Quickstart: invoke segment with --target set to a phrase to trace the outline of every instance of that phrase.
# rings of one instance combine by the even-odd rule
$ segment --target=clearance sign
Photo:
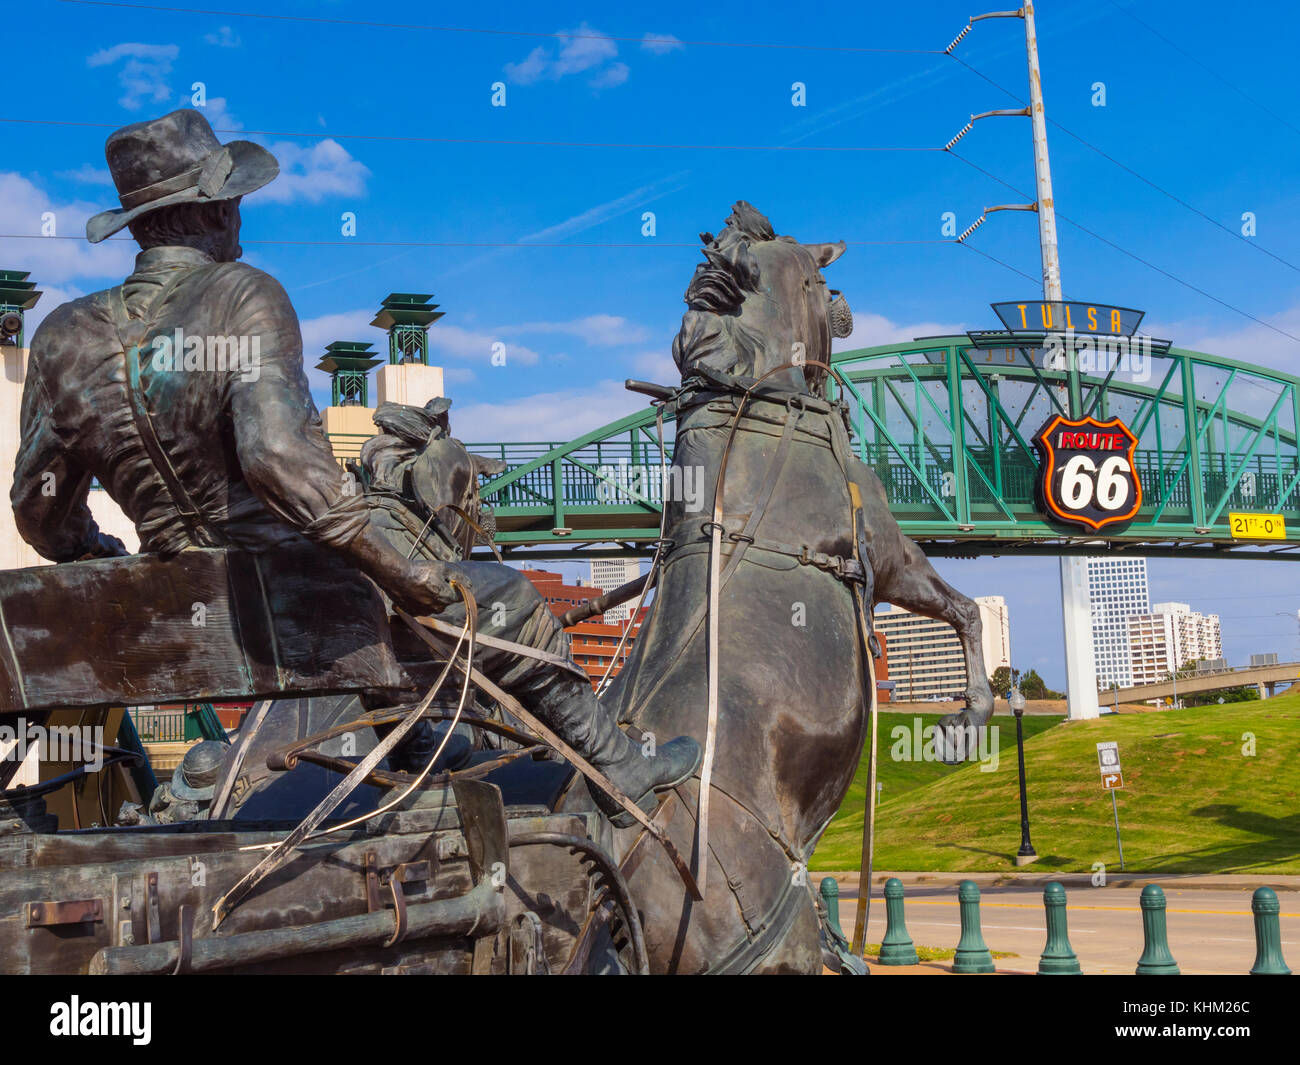
[[[1053,517],[1062,522],[1080,525],[1095,531],[1111,525],[1129,521],[1135,516],[1142,503],[1142,490],[1134,460],[1137,438],[1119,418],[1103,422],[1091,417],[1074,420],[1058,415],[1050,420],[1033,439],[1041,455],[1038,488],[1043,507]]]

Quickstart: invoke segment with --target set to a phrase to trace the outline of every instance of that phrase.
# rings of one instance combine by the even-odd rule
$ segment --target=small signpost
[[[1115,791],[1125,787],[1117,742],[1113,741],[1096,743],[1102,788],[1111,794],[1118,850],[1121,870],[1125,870]]]

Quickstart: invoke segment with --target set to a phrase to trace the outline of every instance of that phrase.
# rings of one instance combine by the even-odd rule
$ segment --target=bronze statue
[[[714,506],[692,513],[680,499],[668,502],[656,598],[629,660],[602,699],[634,735],[684,733],[708,742],[711,653],[717,657],[716,740],[707,817],[700,809],[700,778],[675,789],[660,817],[681,850],[707,846],[695,859],[710,866],[703,902],[692,902],[671,865],[638,829],[621,833],[615,850],[643,914],[650,967],[657,972],[820,972],[823,958],[806,863],[858,769],[874,688],[871,605],[883,600],[952,622],[964,640],[968,669],[967,710],[944,724],[982,726],[994,708],[983,666],[978,609],[939,577],[917,547],[900,533],[879,479],[850,450],[845,405],[827,398],[831,337],[849,332],[847,304],[826,286],[820,271],[843,253],[844,244],[803,244],[776,234],[767,218],[742,200],[717,236],[703,235],[705,257],[686,291],[687,310],[672,350],[683,379],[667,400],[678,414],[673,466],[702,468]],[[718,570],[710,576],[714,531],[718,542]],[[713,582],[719,589],[712,619],[707,592]],[[710,652],[710,625],[717,625],[717,650]],[[586,796],[573,792],[569,805],[583,805]]]
[[[94,477],[137,526],[143,551],[167,558],[194,547],[263,554],[307,541],[336,553],[372,579],[397,605],[414,614],[432,612],[459,625],[466,608],[455,586],[501,607],[492,613],[504,621],[493,635],[544,653],[548,660],[485,646],[482,667],[637,802],[653,809],[656,791],[672,786],[695,769],[700,751],[690,738],[664,744],[648,759],[598,704],[583,670],[570,660],[565,633],[531,583],[515,570],[492,562],[410,561],[371,518],[364,498],[334,460],[306,384],[297,317],[282,287],[266,273],[239,263],[240,199],[275,178],[279,166],[266,150],[247,141],[221,145],[201,113],[187,109],[126,127],[109,136],[105,154],[123,206],[90,219],[87,238],[97,242],[126,227],[142,247],[134,272],[121,286],[71,301],[52,312],[33,337],[22,408],[21,439],[11,497],[19,531],[43,556],[58,562],[123,553],[121,544],[99,534],[85,503]],[[616,818],[630,816],[601,791],[596,800]]]
[[[309,953],[321,971],[819,972],[827,950],[805,865],[855,775],[874,694],[872,604],[885,600],[952,623],[962,638],[970,678],[965,712],[945,719],[946,731],[983,725],[992,711],[975,605],[944,583],[892,518],[881,481],[851,453],[847,405],[831,391],[830,339],[852,329],[848,303],[821,278],[844,244],[798,244],[742,200],[717,236],[707,234],[673,351],[682,383],[648,388],[678,421],[671,484],[704,483],[710,506],[669,497],[653,570],[654,603],[626,665],[598,702],[557,621],[530,582],[509,566],[465,558],[491,532],[476,480],[494,468],[451,437],[446,400],[376,410],[380,430],[347,475],[336,465],[306,385],[297,319],[282,287],[239,261],[239,200],[276,176],[276,161],[252,143],[219,144],[201,114],[184,110],[113,133],[105,151],[123,206],[89,221],[92,242],[128,226],[143,250],[124,285],[58,307],[33,337],[12,500],[21,534],[58,567],[0,573],[0,711],[120,705],[238,691],[263,699],[232,751],[197,746],[133,828],[48,842],[37,789],[0,791],[0,804],[27,821],[0,820],[0,951],[18,971],[290,971]],[[85,497],[96,478],[139,528],[143,554],[131,559],[92,522]],[[116,915],[75,936],[33,925],[92,895]],[[47,614],[52,603],[88,602],[98,611],[83,640],[106,653],[99,663]],[[221,623],[196,631],[173,615],[210,593]],[[323,748],[355,725],[371,734],[352,762]],[[453,716],[432,702],[453,667],[465,678]],[[449,721],[475,738],[433,746],[428,720]],[[222,875],[196,887],[185,855],[200,855]],[[434,638],[461,630],[482,637],[464,656]],[[499,710],[462,715],[472,685]],[[36,890],[63,905],[16,918]],[[543,752],[538,737],[580,769],[589,783]],[[270,833],[266,857],[242,844]],[[515,746],[483,750],[487,732]]]

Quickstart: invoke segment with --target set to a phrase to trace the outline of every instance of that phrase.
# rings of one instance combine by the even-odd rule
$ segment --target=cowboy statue
[[[89,219],[86,237],[96,243],[127,227],[141,248],[132,274],[119,286],[65,303],[47,317],[32,339],[21,414],[21,437],[11,498],[20,535],[42,555],[55,563],[126,554],[121,542],[100,532],[87,505],[87,490],[96,479],[136,526],[142,552],[170,558],[192,547],[261,553],[306,540],[342,555],[404,610],[462,624],[466,609],[456,585],[492,605],[498,646],[483,647],[480,668],[648,812],[657,793],[688,778],[700,760],[699,746],[686,736],[660,745],[650,758],[620,730],[572,658],[561,626],[531,582],[501,563],[410,559],[372,518],[369,506],[334,459],[305,378],[298,318],[282,286],[267,273],[240,263],[240,199],[276,178],[279,164],[262,146],[241,140],[222,145],[200,112],[185,109],[116,131],[107,140],[106,157],[122,206]],[[632,820],[613,799],[593,787],[593,798],[619,825]],[[532,658],[500,647],[507,640],[545,653]],[[202,347],[214,339],[229,342],[218,360]]]

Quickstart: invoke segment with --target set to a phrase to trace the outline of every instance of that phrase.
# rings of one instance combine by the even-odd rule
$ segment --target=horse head
[[[786,236],[777,236],[768,218],[745,201],[738,201],[719,235],[702,234],[705,262],[698,265],[684,298],[689,308],[672,350],[683,380],[695,375],[717,380],[719,375],[756,380],[771,372],[771,385],[824,396],[826,371],[816,363],[829,364],[831,339],[850,335],[853,320],[843,295],[828,288],[820,271],[842,255],[845,243],[804,244]]]

